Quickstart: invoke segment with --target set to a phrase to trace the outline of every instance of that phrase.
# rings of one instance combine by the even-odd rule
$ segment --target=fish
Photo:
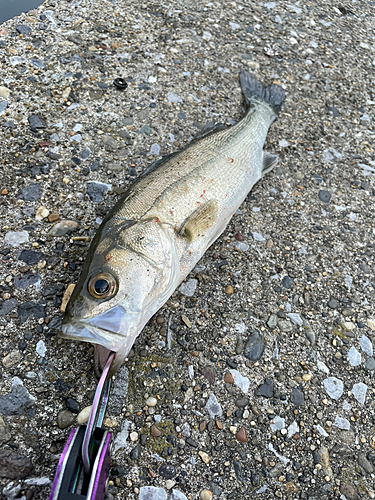
[[[67,305],[59,336],[66,339],[94,343],[94,371],[99,376],[110,354],[116,353],[108,377],[116,373],[125,359],[139,334],[150,319],[166,302],[212,244],[221,234],[254,185],[276,166],[279,157],[263,150],[269,127],[275,119],[284,101],[286,91],[275,82],[266,87],[247,71],[242,70],[239,76],[240,84],[245,100],[246,111],[241,120],[229,127],[219,125],[197,137],[184,148],[152,164],[138,177],[104,218],[90,245],[80,276]]]

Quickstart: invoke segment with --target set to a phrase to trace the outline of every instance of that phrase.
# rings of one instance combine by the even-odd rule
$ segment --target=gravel
[[[269,131],[265,149],[279,156],[278,166],[254,187],[229,225],[167,303],[144,328],[114,382],[104,425],[115,436],[107,499],[142,499],[250,498],[372,498],[374,494],[374,303],[375,99],[373,80],[374,9],[372,3],[196,2],[126,3],[121,2],[48,0],[43,6],[0,25],[0,115],[2,176],[0,190],[0,255],[2,266],[0,289],[0,328],[2,355],[0,362],[0,492],[4,497],[46,499],[65,442],[82,411],[91,405],[96,384],[92,346],[57,339],[66,287],[76,281],[87,257],[88,246],[107,213],[134,179],[156,160],[184,147],[209,122],[235,123],[243,114],[237,74],[245,67],[265,83],[277,82],[286,89],[286,103]],[[121,78],[123,91],[112,82]]]

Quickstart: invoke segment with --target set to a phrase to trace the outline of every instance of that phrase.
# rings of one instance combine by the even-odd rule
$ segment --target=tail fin
[[[257,97],[270,104],[273,108],[276,114],[278,113],[283,103],[285,96],[285,92],[283,88],[276,84],[271,84],[266,87],[254,77],[255,76],[244,70],[241,70],[239,78],[242,91],[244,95],[247,105],[250,105],[251,100],[253,97]]]

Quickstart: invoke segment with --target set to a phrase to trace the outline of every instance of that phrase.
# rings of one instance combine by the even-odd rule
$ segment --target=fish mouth
[[[67,339],[89,342],[95,345],[94,360],[94,367],[96,375],[100,376],[102,370],[111,352],[115,352],[116,355],[109,372],[108,377],[112,376],[119,368],[132,346],[137,335],[137,330],[132,327],[134,323],[134,318],[126,311],[122,305],[118,305],[105,312],[91,318],[75,320],[68,320],[62,324],[60,336]]]

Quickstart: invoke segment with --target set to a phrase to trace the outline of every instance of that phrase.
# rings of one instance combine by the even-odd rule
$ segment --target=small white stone
[[[82,411],[78,414],[77,419],[78,424],[83,425],[81,424],[87,423],[87,422],[89,418],[92,407],[92,405],[90,405],[81,410]]]
[[[139,434],[136,432],[134,431],[130,433],[130,439],[132,442],[136,442],[138,440]]]
[[[181,492],[178,490],[173,489],[170,498],[170,500],[188,500],[186,496]]]
[[[246,377],[245,377],[238,371],[233,369],[229,370],[233,378],[235,384],[246,394],[248,393],[250,385],[250,380]]]
[[[280,417],[281,416],[275,416],[273,420],[270,425],[272,432],[276,432],[277,431],[285,428],[285,419]]]
[[[181,293],[186,296],[190,297],[194,295],[198,283],[198,279],[190,279],[182,283],[179,288],[180,293]]]
[[[360,345],[362,350],[369,356],[373,356],[373,346],[371,341],[367,336],[363,335],[360,340]]]
[[[212,500],[213,496],[212,492],[210,490],[206,489],[205,489],[200,492],[200,497],[199,495],[200,500]]]
[[[29,240],[29,233],[26,231],[10,231],[5,234],[4,240],[4,244],[12,247],[16,247],[23,244],[28,242]]]
[[[323,382],[324,387],[327,393],[331,398],[336,400],[340,398],[342,396],[343,392],[343,382],[335,377],[327,377]]]
[[[320,371],[324,373],[329,374],[330,371],[328,367],[322,361],[318,360],[317,363],[317,367]]]
[[[148,397],[146,400],[146,405],[150,407],[155,407],[157,403],[157,399],[154,397]]]
[[[292,424],[290,424],[287,430],[288,439],[289,438],[291,437],[300,431],[300,429],[298,424],[295,420]]]
[[[39,340],[36,346],[36,351],[39,356],[44,357],[46,353],[46,348],[45,344],[43,340]]]
[[[364,404],[366,399],[366,394],[368,387],[367,385],[361,382],[360,383],[354,384],[352,390],[351,389],[352,394],[354,397],[360,404]]]
[[[253,231],[253,236],[254,240],[262,242],[266,240],[265,239],[260,233],[254,232]]]
[[[36,220],[39,221],[47,217],[48,217],[49,213],[50,213],[48,209],[46,207],[42,206],[37,209],[35,217]]]
[[[335,426],[343,430],[350,430],[350,422],[345,418],[341,418],[343,417],[336,416],[335,421],[333,424]]]
[[[173,486],[177,483],[174,480],[170,479],[168,479],[165,484],[166,484],[166,488],[169,490],[173,488]]]
[[[358,351],[353,345],[349,350],[348,353],[348,359],[350,363],[353,367],[358,366],[361,364],[361,355]]]
[[[320,434],[324,437],[328,437],[329,435],[325,430],[319,423],[317,426],[316,424],[316,428]]]
[[[303,321],[299,314],[295,313],[288,313],[287,316],[292,322],[294,324],[298,326],[302,326],[303,325]]]
[[[375,319],[373,318],[371,318],[367,320],[367,324],[371,330],[375,331]]]

